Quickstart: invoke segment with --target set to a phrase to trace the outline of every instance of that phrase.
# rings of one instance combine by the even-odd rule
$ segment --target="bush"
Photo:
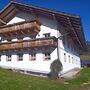
[[[51,63],[50,70],[51,68],[50,77],[50,78],[55,79],[59,78],[58,77],[58,75],[62,69],[62,65],[59,59],[55,60]]]

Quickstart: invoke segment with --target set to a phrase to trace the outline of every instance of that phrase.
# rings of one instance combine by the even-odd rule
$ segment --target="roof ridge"
[[[67,16],[73,17],[76,18],[80,18],[80,16],[75,14],[64,12],[57,10],[44,7],[42,7],[35,5],[30,4],[26,4],[22,2],[12,1],[11,1],[6,5],[7,6],[3,8],[0,13],[2,13],[9,5],[13,4],[17,4],[24,5],[24,6],[36,8],[41,9],[45,11],[52,12],[50,13],[57,14],[61,14]]]

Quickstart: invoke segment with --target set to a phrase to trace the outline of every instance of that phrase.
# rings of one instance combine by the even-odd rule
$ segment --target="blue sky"
[[[13,0],[16,1],[26,3],[31,4],[42,7],[46,7],[47,8],[56,10],[65,12],[74,14],[79,15],[81,16],[83,28],[85,36],[85,39],[88,41],[90,41],[90,0]],[[8,2],[12,1],[10,0],[0,0],[0,11],[3,7],[4,8],[5,5],[9,3]]]

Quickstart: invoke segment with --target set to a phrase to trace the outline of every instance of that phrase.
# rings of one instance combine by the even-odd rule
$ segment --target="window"
[[[1,60],[1,54],[0,56],[0,62]]]
[[[30,54],[29,56],[31,61],[35,61],[36,59],[36,54]]]
[[[11,55],[6,55],[6,61],[11,61]]]
[[[64,62],[66,62],[66,54],[64,52]]]
[[[32,36],[31,39],[36,39],[36,37],[34,36]]]
[[[74,62],[74,58],[72,56],[72,65]]]
[[[75,65],[75,58],[73,58],[73,62]]]
[[[18,40],[23,40],[23,37],[18,37]]]
[[[9,38],[7,38],[7,41],[11,41],[11,39]]]
[[[20,61],[24,60],[23,59],[23,54],[18,54],[17,60]]]
[[[70,54],[68,57],[69,62],[70,64]]]
[[[51,58],[51,57],[50,53],[45,53],[44,56],[45,61],[46,60],[50,60]]]
[[[47,33],[42,35],[44,35],[44,37],[50,37],[50,33]]]
[[[76,58],[76,64],[78,64],[78,60]]]

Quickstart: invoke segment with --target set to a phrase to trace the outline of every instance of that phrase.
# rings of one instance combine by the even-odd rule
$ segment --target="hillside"
[[[0,90],[90,90],[86,88],[90,88],[90,76],[89,78],[90,74],[90,68],[86,68],[82,70],[81,71],[77,76],[77,77],[71,80],[67,80],[63,81],[63,79],[53,80],[52,80],[48,78],[41,77],[37,77],[29,75],[21,74],[18,72],[14,72],[10,70],[8,70],[0,69]]]
[[[86,42],[87,48],[87,50],[82,52],[80,56],[81,60],[90,60],[90,42],[88,41]]]

